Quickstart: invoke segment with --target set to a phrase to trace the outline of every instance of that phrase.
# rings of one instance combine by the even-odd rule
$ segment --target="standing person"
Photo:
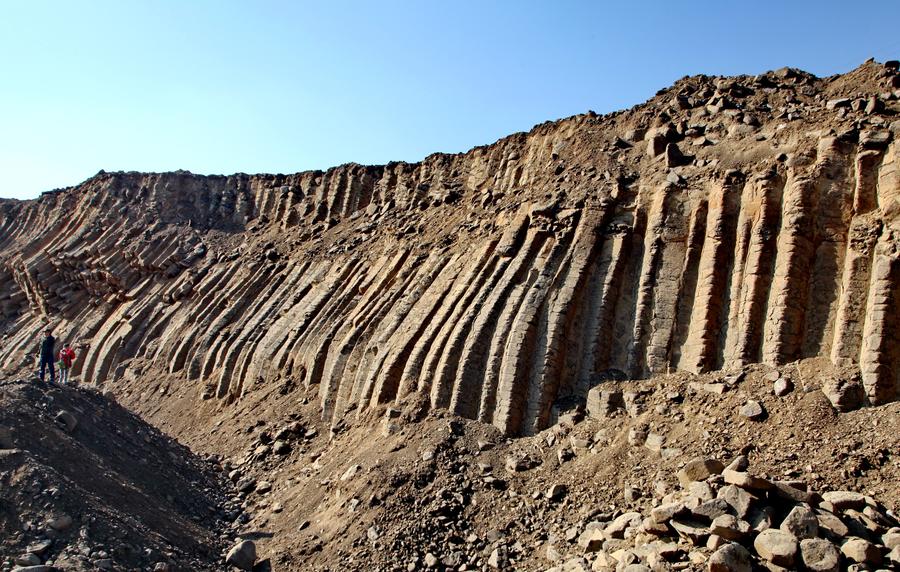
[[[40,346],[40,380],[43,384],[45,377],[45,368],[49,366],[50,376],[51,383],[55,383],[55,371],[54,362],[56,358],[55,343],[55,339],[52,335],[51,329],[47,327],[44,331]]]
[[[69,378],[69,372],[76,356],[74,350],[67,341],[63,346],[59,353],[60,384],[68,384]]]

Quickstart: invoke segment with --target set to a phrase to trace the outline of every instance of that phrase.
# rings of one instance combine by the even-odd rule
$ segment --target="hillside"
[[[227,480],[214,467],[116,403],[95,392],[59,387],[44,387],[22,381],[2,381],[0,389],[0,554],[22,565],[52,563],[58,570],[143,569],[178,563],[179,569],[216,570],[223,544],[219,537],[226,525]],[[9,570],[8,562],[0,561],[0,569]]]
[[[635,108],[602,116],[591,113],[546,123],[460,155],[433,155],[416,164],[358,165],[287,175],[200,176],[189,173],[101,173],[77,186],[46,193],[34,201],[0,200],[0,370],[10,379],[30,374],[39,331],[46,326],[76,346],[75,378],[84,386],[107,390],[124,406],[215,463],[241,490],[217,489],[246,511],[246,529],[206,530],[221,543],[235,542],[239,533],[266,531],[257,539],[262,556],[281,569],[539,569],[585,553],[576,541],[587,527],[678,499],[676,473],[698,456],[750,466],[775,491],[777,482],[818,491],[852,489],[868,496],[847,505],[876,524],[853,529],[887,559],[898,509],[898,402],[900,388],[900,73],[897,62],[868,62],[846,74],[822,79],[789,67],[752,77],[686,77]],[[793,493],[788,507],[769,492],[754,497],[775,526],[797,502],[817,509],[823,500]],[[680,552],[677,563],[704,568],[711,552],[704,541]],[[732,483],[715,471],[699,479],[717,490]],[[620,555],[636,546],[612,541],[603,553]],[[509,457],[532,459],[504,471]],[[604,569],[596,550],[586,565]],[[852,520],[838,505],[825,511]]]

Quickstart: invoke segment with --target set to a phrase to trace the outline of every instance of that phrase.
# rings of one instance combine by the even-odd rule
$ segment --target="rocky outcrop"
[[[685,78],[644,105],[602,117],[592,113],[546,124],[461,155],[434,155],[417,164],[347,165],[319,173],[203,177],[181,172],[164,174],[102,173],[76,187],[46,194],[32,202],[0,202],[0,365],[11,370],[24,366],[43,324],[51,323],[60,337],[81,344],[73,373],[84,382],[106,383],[148,372],[183,379],[200,397],[231,402],[261,386],[318,386],[322,414],[332,420],[418,392],[433,406],[492,423],[509,434],[533,433],[553,422],[560,400],[585,398],[589,389],[614,371],[636,379],[675,369],[702,372],[762,361],[773,366],[816,355],[859,368],[868,403],[896,401],[900,384],[900,323],[894,310],[900,286],[900,156],[896,67],[869,62],[845,76],[820,79],[792,69],[750,78]]]

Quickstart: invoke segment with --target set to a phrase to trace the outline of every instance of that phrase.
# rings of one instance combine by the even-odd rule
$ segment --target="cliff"
[[[331,421],[418,393],[432,406],[490,423],[508,434],[531,434],[553,422],[560,402],[584,399],[590,387],[611,377],[639,379],[675,370],[698,373],[759,363],[778,365],[816,356],[858,371],[869,404],[882,404],[900,397],[900,319],[895,308],[900,291],[900,76],[895,62],[869,62],[846,75],[820,78],[788,68],[754,77],[686,77],[641,106],[604,116],[590,113],[552,122],[459,155],[434,155],[417,164],[352,165],[290,175],[199,176],[188,173],[102,173],[75,187],[48,193],[33,201],[0,201],[0,367],[11,372],[25,367],[44,324],[81,347],[74,372],[84,383],[130,383],[153,376],[175,380],[196,399],[218,399],[226,406],[263,387],[317,386],[322,416]]]

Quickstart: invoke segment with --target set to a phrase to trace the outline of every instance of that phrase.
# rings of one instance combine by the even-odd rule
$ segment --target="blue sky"
[[[186,169],[197,173],[292,172],[354,161],[369,164],[396,160],[417,161],[433,152],[461,152],[547,120],[592,110],[602,113],[636,105],[684,75],[757,73],[787,65],[824,75],[849,71],[870,56],[880,60],[900,58],[900,0],[874,0],[862,4],[833,1],[696,2],[458,1],[276,1],[132,0],[60,1],[4,1],[0,17],[0,197],[30,198],[53,188],[76,184],[101,169],[155,171]]]

